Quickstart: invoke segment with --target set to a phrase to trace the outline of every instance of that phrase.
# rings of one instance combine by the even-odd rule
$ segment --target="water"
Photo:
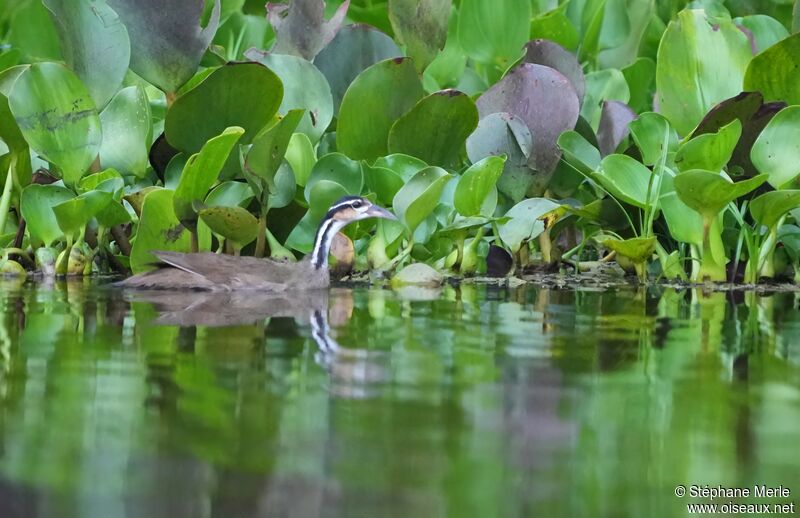
[[[768,502],[800,501],[800,315],[798,294],[707,293],[664,289],[563,290],[523,286],[515,289],[475,286],[402,294],[382,289],[336,288],[328,296],[277,301],[252,298],[159,297],[154,303],[106,286],[78,283],[0,287],[0,517],[57,517],[452,516],[682,516],[687,502],[708,500],[675,497],[676,484],[725,486],[784,485],[792,497]],[[230,327],[197,326],[234,317],[245,323]]]

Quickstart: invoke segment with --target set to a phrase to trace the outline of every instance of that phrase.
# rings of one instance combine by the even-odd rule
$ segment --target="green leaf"
[[[16,7],[7,25],[8,32],[3,41],[22,51],[27,62],[46,61],[58,61],[62,59],[57,31],[51,17],[41,1],[30,0],[26,2],[3,2],[8,7]]]
[[[201,220],[215,233],[234,243],[238,248],[242,248],[256,239],[258,232],[258,219],[245,209],[238,207],[212,207],[201,209],[198,214]]]
[[[703,223],[702,216],[687,205],[679,198],[674,185],[675,174],[667,168],[661,180],[660,207],[668,226],[670,234],[677,241],[694,244],[701,247],[703,243]]]
[[[633,63],[622,69],[621,71],[629,87],[630,97],[629,104],[638,114],[652,109],[654,87],[656,71],[656,64],[652,59],[644,57],[640,57]]]
[[[677,147],[678,141],[677,134],[666,119],[662,115],[652,112],[648,112],[640,115],[633,121],[629,125],[632,137],[638,148],[642,156],[642,162],[647,165],[651,166],[658,162],[662,154],[663,150],[665,135],[669,134],[668,141],[668,152]]]
[[[166,92],[174,92],[193,76],[218,27],[220,11],[220,0],[215,0],[209,17],[204,27],[200,27],[205,2],[194,0],[171,0],[167,8],[161,0],[107,0],[108,5],[117,13],[127,29],[130,40],[131,50],[130,68],[145,80]]]
[[[734,19],[734,22],[739,26],[744,28],[753,48],[753,53],[758,54],[786,38],[790,35],[786,28],[777,20],[768,15],[757,14]]]
[[[376,29],[366,25],[353,24],[343,27],[330,44],[321,51],[314,60],[314,64],[325,76],[330,87],[334,102],[334,113],[338,113],[345,92],[358,75],[369,67],[381,61],[393,58],[402,57],[403,53],[390,37]]]
[[[761,195],[752,200],[748,208],[756,221],[771,229],[778,224],[780,218],[792,210],[800,207],[800,190],[783,190],[767,192]]]
[[[454,198],[454,206],[461,216],[476,216],[481,214],[491,216],[494,211],[494,207],[489,211],[482,210],[488,196],[495,192],[495,186],[503,171],[505,158],[493,156],[484,159],[474,164],[461,175],[456,186]]]
[[[41,156],[59,167],[67,184],[75,184],[98,155],[102,136],[99,116],[88,92],[77,76],[62,65],[51,63],[37,63],[26,69],[16,80],[9,96],[9,107],[21,132],[32,149]]]
[[[412,178],[417,173],[428,165],[423,160],[404,154],[393,154],[387,156],[378,158],[373,165],[376,167],[383,167],[391,170],[396,173],[406,182]]]
[[[128,68],[131,50],[127,31],[114,10],[109,7],[104,0],[95,1],[87,0],[44,0],[44,5],[52,14],[60,37],[62,54],[67,65],[74,71],[87,87],[98,109],[105,106],[114,95],[122,83]]]
[[[46,185],[34,184],[28,186],[22,191],[20,204],[22,215],[26,222],[28,231],[32,238],[39,240],[47,247],[52,246],[53,242],[60,238],[64,235],[59,226],[53,207],[63,202],[74,198],[76,196],[68,189],[55,185]]]
[[[745,35],[728,19],[708,20],[704,11],[687,9],[679,13],[669,25],[662,39],[658,52],[656,78],[660,110],[681,135],[688,135],[709,109],[717,103],[741,92],[746,68],[751,58],[751,51]]]
[[[770,120],[753,145],[750,156],[753,163],[758,171],[768,175],[768,181],[774,188],[780,188],[795,179],[800,173],[800,106],[791,106],[783,109]]]
[[[709,219],[713,218],[729,204],[740,197],[745,195],[757,188],[766,181],[768,175],[761,175],[736,183],[732,182],[718,173],[700,170],[693,170],[678,174],[674,179],[675,189],[680,199],[690,207]]]
[[[578,46],[580,39],[578,31],[566,15],[565,12],[569,4],[568,2],[564,2],[554,9],[536,16],[531,20],[530,37],[534,39],[550,40],[570,50],[575,50]]]
[[[678,148],[674,161],[680,171],[687,171],[693,169],[701,169],[720,172],[729,161],[742,133],[742,124],[737,118],[733,121],[721,128],[715,133],[707,133],[696,136],[684,143]]]
[[[233,148],[244,132],[244,128],[236,127],[227,128],[219,135],[209,140],[198,153],[191,156],[185,166],[178,185],[174,193],[174,212],[179,221],[190,226],[197,218],[192,206],[193,202],[203,200],[214,183]]]
[[[245,208],[254,198],[254,194],[249,185],[243,182],[235,181],[227,181],[219,184],[207,195],[203,203],[209,207],[223,206],[232,207],[237,206]]]
[[[481,63],[492,64],[503,71],[521,56],[523,45],[529,40],[530,22],[532,16],[530,0],[497,0],[489,3],[484,0],[462,0],[459,15],[458,35],[460,44],[469,57]]]
[[[281,54],[290,54],[310,60],[333,39],[343,22],[349,6],[349,0],[342,3],[335,12],[330,20],[325,21],[325,2],[321,0],[294,0],[290,3],[267,3],[267,10],[268,18],[276,34],[273,52]]]
[[[312,143],[317,143],[330,124],[333,117],[333,100],[330,88],[324,75],[311,63],[301,58],[294,56],[269,53],[250,48],[245,54],[247,58],[265,65],[278,75],[284,87],[284,96],[278,112],[282,115],[287,115],[291,110],[302,109],[307,110],[296,131],[307,135]]]
[[[285,161],[279,168],[274,178],[275,190],[270,192],[267,202],[267,206],[269,209],[286,207],[293,201],[297,190],[297,186],[295,178],[291,168]]]
[[[655,193],[651,193],[650,201],[648,198],[648,188],[652,172],[647,167],[630,156],[619,154],[612,154],[602,160],[599,168],[592,175],[612,196],[629,204],[643,209],[652,203]]]
[[[445,185],[453,177],[443,169],[435,166],[430,166],[419,171],[398,191],[394,198],[392,205],[396,215],[412,233],[418,227],[421,222],[431,214],[438,203]]]
[[[159,262],[150,252],[154,250],[189,252],[191,248],[191,236],[176,217],[173,208],[173,190],[157,188],[145,195],[138,227],[136,239],[133,243],[130,258],[130,265],[133,273],[140,273],[151,269]]]
[[[478,112],[474,102],[466,95],[455,90],[443,90],[423,98],[409,111],[398,119],[393,125],[388,136],[388,148],[391,153],[402,153],[417,157],[432,165],[451,166],[457,159],[459,153],[463,148],[467,138],[475,129],[478,123]]]
[[[388,0],[388,14],[393,29],[399,41],[406,46],[408,55],[413,59],[418,71],[421,72],[433,61],[440,49],[444,47],[448,30],[448,21],[451,10],[452,0]]]
[[[343,196],[352,195],[352,193],[339,183],[328,180],[321,180],[314,183],[312,187],[308,192],[309,208],[308,214],[315,227],[320,222],[332,204]]]
[[[748,66],[744,81],[744,89],[762,92],[766,101],[784,101],[791,105],[800,104],[800,32],[777,43],[752,59]]]
[[[504,223],[498,225],[499,237],[512,253],[517,253],[524,242],[536,237],[544,231],[545,227],[544,223],[540,218],[551,212],[560,208],[559,204],[545,198],[531,198],[522,201],[511,208],[504,216],[510,219]]]
[[[77,197],[64,201],[52,207],[59,226],[66,235],[76,239],[90,221],[113,201],[111,193],[98,190],[94,190],[82,194]]]
[[[557,146],[557,140],[562,132],[575,128],[579,113],[579,103],[577,95],[569,80],[553,68],[527,63],[515,68],[501,80],[484,93],[477,101],[477,106],[482,119],[493,113],[504,112],[517,116],[526,124],[531,134],[535,135],[532,152],[529,158],[529,165],[545,176],[553,172],[560,158],[560,152]]]
[[[593,129],[598,130],[604,101],[615,100],[626,104],[630,98],[629,88],[624,76],[618,69],[606,69],[586,74],[586,94],[581,109],[581,116],[587,120]]]
[[[437,53],[435,58],[425,69],[423,76],[423,83],[428,91],[435,91],[440,89],[456,87],[460,82],[465,71],[467,57],[461,48],[458,39],[458,10],[453,9],[448,19],[446,42],[442,51]]]
[[[602,240],[602,244],[606,247],[629,259],[634,263],[642,263],[646,261],[653,255],[657,241],[655,237],[639,237],[621,240],[616,238],[607,238]]]
[[[423,94],[422,86],[411,61],[406,58],[397,58],[380,62],[368,68],[355,79],[345,93],[340,109],[336,136],[338,149],[354,159],[374,159],[388,153],[387,142],[391,128],[395,121],[413,107]]]
[[[331,153],[320,158],[313,167],[305,187],[304,195],[310,206],[312,206],[312,200],[311,193],[315,184],[320,181],[329,181],[339,184],[348,195],[356,195],[360,194],[363,187],[364,180],[361,165],[357,162],[340,153]],[[325,213],[330,205],[326,205],[324,209]]]
[[[393,199],[396,194],[404,184],[404,180],[394,171],[385,167],[371,166],[363,163],[362,167],[365,183],[368,189],[376,194],[379,203],[385,205],[390,205]]]
[[[216,69],[197,85],[177,98],[167,112],[165,122],[166,137],[170,144],[177,149],[190,153],[198,152],[208,140],[220,134],[226,127],[237,126],[243,128],[245,132],[241,139],[241,144],[249,144],[257,134],[276,114],[283,96],[283,86],[276,74],[263,65],[254,63],[232,63]]]
[[[582,173],[587,176],[599,167],[602,159],[599,150],[592,145],[581,135],[575,131],[570,130],[561,134],[558,140],[559,147],[562,151],[564,159],[570,164]]]
[[[113,168],[123,172],[127,175],[134,175],[140,178],[145,176],[148,165],[149,137],[152,125],[150,106],[145,90],[140,86],[130,86],[119,91],[100,114],[103,136],[99,152],[101,166],[105,168]]]
[[[269,186],[270,190],[274,189],[274,177],[283,160],[291,137],[304,114],[304,110],[299,109],[291,111],[277,123],[271,127],[259,133],[254,139],[252,145],[247,153],[244,164],[244,171],[261,179]]]
[[[300,133],[296,133],[292,135],[286,151],[285,158],[292,168],[296,181],[298,186],[304,187],[306,184],[316,160],[316,153],[313,145],[307,135]]]

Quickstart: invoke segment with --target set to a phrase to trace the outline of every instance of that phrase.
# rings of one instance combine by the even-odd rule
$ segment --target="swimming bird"
[[[300,262],[288,262],[250,257],[224,255],[212,253],[184,253],[161,251],[152,251],[153,255],[160,260],[159,268],[128,278],[116,284],[121,287],[147,289],[189,289],[215,291],[250,290],[279,291],[321,289],[330,285],[330,275],[328,267],[328,257],[333,237],[345,226],[355,221],[372,218],[397,219],[392,213],[362,197],[348,196],[340,199],[331,206],[318,226],[312,251]]]

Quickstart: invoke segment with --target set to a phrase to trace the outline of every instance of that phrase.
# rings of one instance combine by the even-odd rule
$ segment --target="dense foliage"
[[[266,5],[248,0],[59,0],[19,0],[0,7],[0,162],[4,184],[0,205],[0,243],[6,273],[36,268],[47,274],[144,271],[153,260],[150,250],[205,250],[286,258],[310,250],[316,226],[331,203],[342,195],[363,194],[394,210],[401,221],[364,221],[347,229],[336,258],[359,268],[390,269],[413,260],[467,276],[512,263],[517,270],[532,266],[584,268],[593,261],[613,259],[638,275],[698,281],[800,275],[800,8],[783,0],[673,1],[637,0],[433,0],[343,1],[302,0]]]

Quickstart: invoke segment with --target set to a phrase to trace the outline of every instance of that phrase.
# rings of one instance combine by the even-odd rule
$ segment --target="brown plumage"
[[[276,292],[303,289],[317,289],[329,286],[328,256],[333,236],[346,225],[352,222],[373,217],[396,219],[392,214],[364,198],[348,196],[333,204],[319,225],[312,252],[299,262],[288,262],[257,258],[206,253],[191,254],[175,252],[155,251],[151,252],[161,261],[157,269],[131,277],[116,284],[122,287],[140,289],[206,290],[211,291],[254,290]]]

